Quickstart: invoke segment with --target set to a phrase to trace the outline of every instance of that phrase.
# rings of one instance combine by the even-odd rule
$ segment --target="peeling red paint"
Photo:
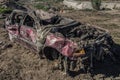
[[[59,52],[65,56],[70,57],[72,56],[75,49],[76,47],[77,49],[77,44],[73,42],[70,40],[66,39],[62,37],[56,36],[53,34],[51,34],[47,36],[45,45],[48,46],[52,47],[59,51]]]

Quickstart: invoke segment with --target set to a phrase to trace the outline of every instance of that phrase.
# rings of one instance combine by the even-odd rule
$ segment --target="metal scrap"
[[[11,14],[6,20],[5,22],[6,28],[8,32],[10,39],[18,41],[36,52],[50,60],[58,60],[59,69],[63,70],[67,73],[70,70],[85,69],[86,67],[91,68],[94,66],[93,61],[95,57],[98,60],[104,60],[104,56],[106,55],[110,55],[115,62],[114,51],[112,48],[114,45],[114,43],[111,36],[110,35],[107,30],[102,29],[98,27],[85,24],[83,24],[74,20],[67,18],[62,17],[55,14],[49,15],[47,14],[51,14],[43,11],[41,12],[43,13],[34,11],[27,10],[29,11],[14,10]],[[15,15],[18,14],[23,17],[18,21],[19,22],[14,21]]]

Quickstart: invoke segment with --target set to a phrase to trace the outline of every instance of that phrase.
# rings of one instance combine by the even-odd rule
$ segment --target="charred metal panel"
[[[45,45],[48,46],[52,47],[59,51],[59,52],[65,56],[70,57],[72,56],[74,51],[77,47],[77,44],[73,42],[72,41],[65,38],[63,37],[53,35],[55,34],[51,34],[47,36]]]

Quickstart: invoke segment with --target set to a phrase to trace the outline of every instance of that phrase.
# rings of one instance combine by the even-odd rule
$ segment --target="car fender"
[[[50,33],[46,38],[45,46],[48,46],[53,48],[60,52],[61,54],[65,56],[70,57],[72,56],[74,52],[77,47],[77,44],[68,39],[64,38],[65,37],[58,36],[52,33]]]

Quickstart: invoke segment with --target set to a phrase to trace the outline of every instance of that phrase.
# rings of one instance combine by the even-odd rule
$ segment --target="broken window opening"
[[[23,25],[30,27],[34,28],[33,27],[35,26],[35,22],[33,18],[31,16],[27,15],[24,21]]]
[[[24,16],[21,14],[13,13],[12,17],[11,22],[13,25],[16,24],[20,24],[22,21]]]

